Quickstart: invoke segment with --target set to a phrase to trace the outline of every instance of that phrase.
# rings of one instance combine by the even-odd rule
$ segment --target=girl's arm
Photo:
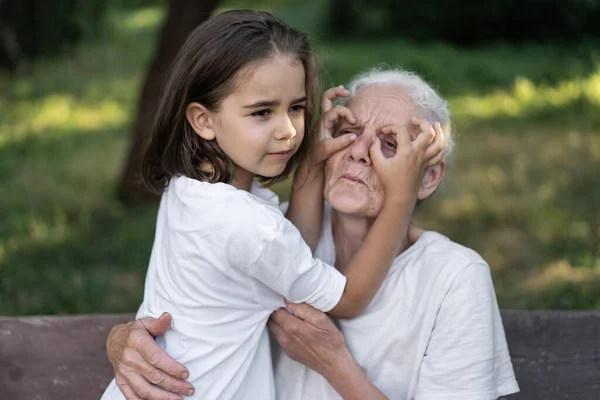
[[[380,140],[376,138],[370,149],[370,153],[376,173],[384,188],[385,202],[383,207],[360,249],[349,264],[343,270],[347,280],[345,290],[339,302],[328,314],[337,318],[352,318],[359,315],[369,304],[378,291],[390,268],[392,263],[399,251],[408,229],[422,177],[425,169],[441,161],[443,145],[443,133],[439,124],[432,125],[425,121],[418,121],[422,131],[412,143],[402,126],[390,126],[383,128],[382,133],[396,135],[397,152],[392,158],[385,158],[382,153]]]
[[[320,237],[323,218],[324,202],[323,188],[324,184],[324,176],[322,163],[313,166],[307,161],[298,167],[293,179],[289,204],[286,213],[286,218],[294,224],[301,234],[313,253],[315,249]]]
[[[321,103],[321,111],[322,115],[317,126],[319,130],[318,135],[318,142],[311,151],[310,155],[298,168],[293,179],[290,200],[286,214],[286,218],[292,222],[300,232],[305,241],[314,252],[320,237],[323,219],[324,199],[323,193],[324,183],[324,162],[332,154],[345,148],[356,139],[356,135],[344,135],[334,139],[332,133],[341,118],[346,118],[352,122],[356,121],[349,109],[341,106],[333,107],[333,101],[337,97],[345,97],[349,95],[348,91],[340,86],[323,92]]]

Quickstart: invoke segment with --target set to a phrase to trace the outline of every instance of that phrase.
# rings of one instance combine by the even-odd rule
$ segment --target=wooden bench
[[[133,319],[133,315],[121,315],[58,316],[50,317],[0,317],[0,400],[98,400],[112,377],[113,371],[105,357],[105,340],[112,325]],[[503,318],[513,364],[521,390],[520,394],[509,396],[509,400],[560,399],[600,400],[600,312],[551,312],[504,311]]]

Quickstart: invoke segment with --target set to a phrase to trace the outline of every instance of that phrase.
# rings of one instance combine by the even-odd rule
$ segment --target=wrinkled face
[[[243,74],[240,83],[234,92],[222,101],[219,111],[214,115],[216,140],[221,148],[232,160],[237,167],[236,173],[273,177],[282,173],[288,162],[298,149],[304,137],[304,112],[306,104],[305,73],[303,65],[298,61],[287,56],[278,55],[252,68],[247,74]]]
[[[375,218],[379,214],[384,202],[384,195],[382,186],[373,168],[369,154],[369,148],[376,135],[381,139],[383,156],[391,157],[395,154],[396,144],[393,136],[381,134],[381,128],[391,124],[396,124],[405,127],[407,136],[415,129],[410,120],[416,113],[416,107],[404,94],[401,87],[386,85],[374,85],[359,89],[355,96],[350,99],[346,105],[355,115],[357,122],[354,126],[344,119],[337,129],[334,136],[354,133],[359,137],[350,146],[331,156],[327,161],[325,192],[325,198],[337,211],[361,217]]]

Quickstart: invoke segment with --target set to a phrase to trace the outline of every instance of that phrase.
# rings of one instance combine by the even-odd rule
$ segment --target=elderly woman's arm
[[[273,313],[269,322],[269,327],[285,353],[291,358],[303,364],[321,374],[344,400],[382,400],[387,398],[367,377],[348,350],[341,333],[332,322],[327,315],[306,304],[296,304],[288,303],[288,307],[294,314],[282,309]]]

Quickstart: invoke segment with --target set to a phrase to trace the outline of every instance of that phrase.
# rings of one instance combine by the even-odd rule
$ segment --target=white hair
[[[415,73],[400,69],[386,69],[374,68],[361,73],[354,77],[346,88],[350,91],[350,97],[356,96],[357,91],[362,88],[375,85],[395,85],[400,87],[406,91],[410,99],[424,115],[423,115],[430,123],[439,122],[444,130],[445,145],[444,152],[444,158],[446,162],[450,162],[454,151],[455,144],[452,132],[451,116],[448,107],[448,102],[443,99],[428,83]]]

